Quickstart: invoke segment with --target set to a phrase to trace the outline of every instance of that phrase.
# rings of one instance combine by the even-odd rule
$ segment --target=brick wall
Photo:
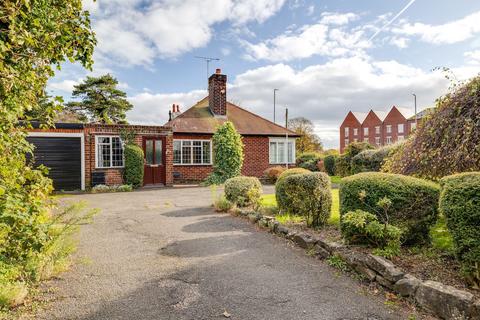
[[[215,74],[211,75],[208,80],[209,88],[208,87],[209,95],[209,102],[210,108],[213,113],[217,115],[221,115],[225,116],[227,111],[226,106],[227,104],[226,93],[227,75],[221,74],[221,70],[217,69]]]
[[[277,165],[269,165],[269,137],[265,136],[243,136],[244,150],[244,161],[242,169],[242,175],[249,176],[263,177],[264,172],[268,167],[279,166]],[[175,183],[192,183],[202,181],[213,171],[213,165],[173,165],[174,179]],[[174,139],[211,139],[213,135],[202,135],[180,134],[174,133]]]
[[[356,138],[359,142],[360,141],[361,137],[361,125],[357,119],[353,114],[352,112],[349,112],[340,127],[340,151],[342,154],[345,148],[348,144],[345,143],[345,140],[348,139],[348,143],[355,141]],[[348,131],[348,135],[345,135],[345,128],[349,128]],[[357,129],[357,135],[354,134],[354,129]]]

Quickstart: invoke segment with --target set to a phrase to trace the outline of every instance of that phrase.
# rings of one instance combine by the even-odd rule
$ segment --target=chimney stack
[[[210,76],[208,81],[209,87],[208,89],[209,93],[209,106],[212,113],[216,116],[226,116],[226,103],[227,105],[226,90],[227,76],[221,73],[221,69],[216,69],[216,72]]]
[[[172,109],[173,110],[169,111],[169,116],[171,120],[175,119],[177,117],[181,114],[180,110],[179,105],[174,104],[172,105]]]

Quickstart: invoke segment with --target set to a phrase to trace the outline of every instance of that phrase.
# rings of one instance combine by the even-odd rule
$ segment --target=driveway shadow
[[[206,217],[197,222],[186,225],[182,228],[182,231],[190,233],[197,233],[220,232],[230,232],[237,231],[250,232],[254,230],[251,224],[244,223],[241,221],[234,219],[230,216],[223,215],[225,216],[218,215],[213,217]]]
[[[202,216],[211,215],[215,214],[212,209],[211,207],[205,206],[206,207],[201,207],[189,208],[172,211],[167,212],[162,214],[163,216],[170,217],[191,217]]]

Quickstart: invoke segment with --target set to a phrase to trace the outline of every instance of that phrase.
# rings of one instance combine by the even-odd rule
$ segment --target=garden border
[[[319,259],[325,259],[331,256],[338,256],[353,270],[372,282],[376,282],[388,289],[402,296],[411,298],[421,307],[431,312],[442,319],[480,319],[480,300],[475,300],[474,294],[434,281],[424,281],[404,272],[390,261],[382,257],[353,250],[349,246],[335,242],[329,242],[305,232],[300,232],[282,225],[271,216],[266,216],[252,210],[240,210],[235,211],[239,215],[279,236],[285,237],[301,248],[308,250]]]

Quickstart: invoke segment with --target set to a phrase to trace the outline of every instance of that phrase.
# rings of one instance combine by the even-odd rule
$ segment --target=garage
[[[53,180],[53,184],[56,191],[70,191],[84,189],[84,133],[72,133],[30,132],[27,140],[34,145],[34,166],[43,165],[50,169],[48,176]]]

